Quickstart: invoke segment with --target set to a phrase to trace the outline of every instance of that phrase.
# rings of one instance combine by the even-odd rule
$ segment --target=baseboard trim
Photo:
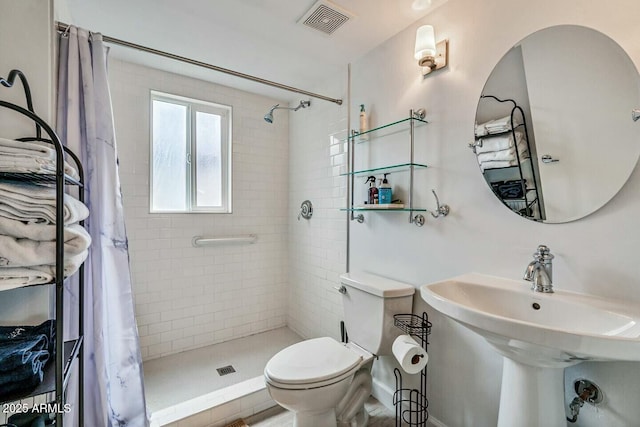
[[[395,408],[393,405],[393,395],[395,391],[385,384],[373,377],[372,386],[372,395],[381,403],[388,409],[395,412]],[[447,427],[445,423],[430,415],[427,422],[429,426],[436,427]]]
[[[393,390],[385,384],[379,380],[373,377],[372,382],[372,395],[389,410],[395,411],[393,403],[393,398],[394,390]]]
[[[447,427],[446,425],[437,419],[432,416],[429,416],[428,420],[428,424],[434,427]]]

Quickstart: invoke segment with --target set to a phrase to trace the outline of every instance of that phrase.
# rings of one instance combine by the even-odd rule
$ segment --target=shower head
[[[290,110],[295,111],[299,110],[301,108],[305,108],[310,106],[310,100],[305,101],[301,100],[299,105],[295,108],[291,107],[280,107],[279,104],[274,105],[264,117],[264,120],[268,123],[273,123],[274,118],[273,117],[273,111],[276,109],[286,109]]]
[[[279,105],[278,103],[271,108],[267,114],[265,114],[264,119],[267,123],[273,123],[273,111],[280,106]]]

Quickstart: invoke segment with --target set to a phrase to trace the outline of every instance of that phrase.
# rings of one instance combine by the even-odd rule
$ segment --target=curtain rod
[[[188,58],[126,41],[104,35],[102,35],[103,41],[134,49],[179,61],[216,71],[270,86],[320,99],[342,105],[342,99],[337,99],[328,97],[318,94],[286,85],[243,73]],[[69,28],[69,24],[60,22],[56,22],[58,32],[64,32]]]

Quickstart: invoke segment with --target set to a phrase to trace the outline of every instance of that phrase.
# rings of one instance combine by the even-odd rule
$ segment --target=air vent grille
[[[316,3],[305,15],[300,22],[309,27],[330,35],[353,17],[349,12],[340,9],[336,6],[325,0]]]
[[[236,372],[232,365],[227,365],[229,366],[226,366],[219,368],[216,369],[219,375],[222,376]]]

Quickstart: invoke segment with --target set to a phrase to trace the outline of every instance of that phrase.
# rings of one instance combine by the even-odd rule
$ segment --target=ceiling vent
[[[320,0],[313,5],[313,6],[298,22],[316,30],[320,31],[328,35],[330,35],[348,21],[354,18],[353,14],[334,4],[326,0]]]

